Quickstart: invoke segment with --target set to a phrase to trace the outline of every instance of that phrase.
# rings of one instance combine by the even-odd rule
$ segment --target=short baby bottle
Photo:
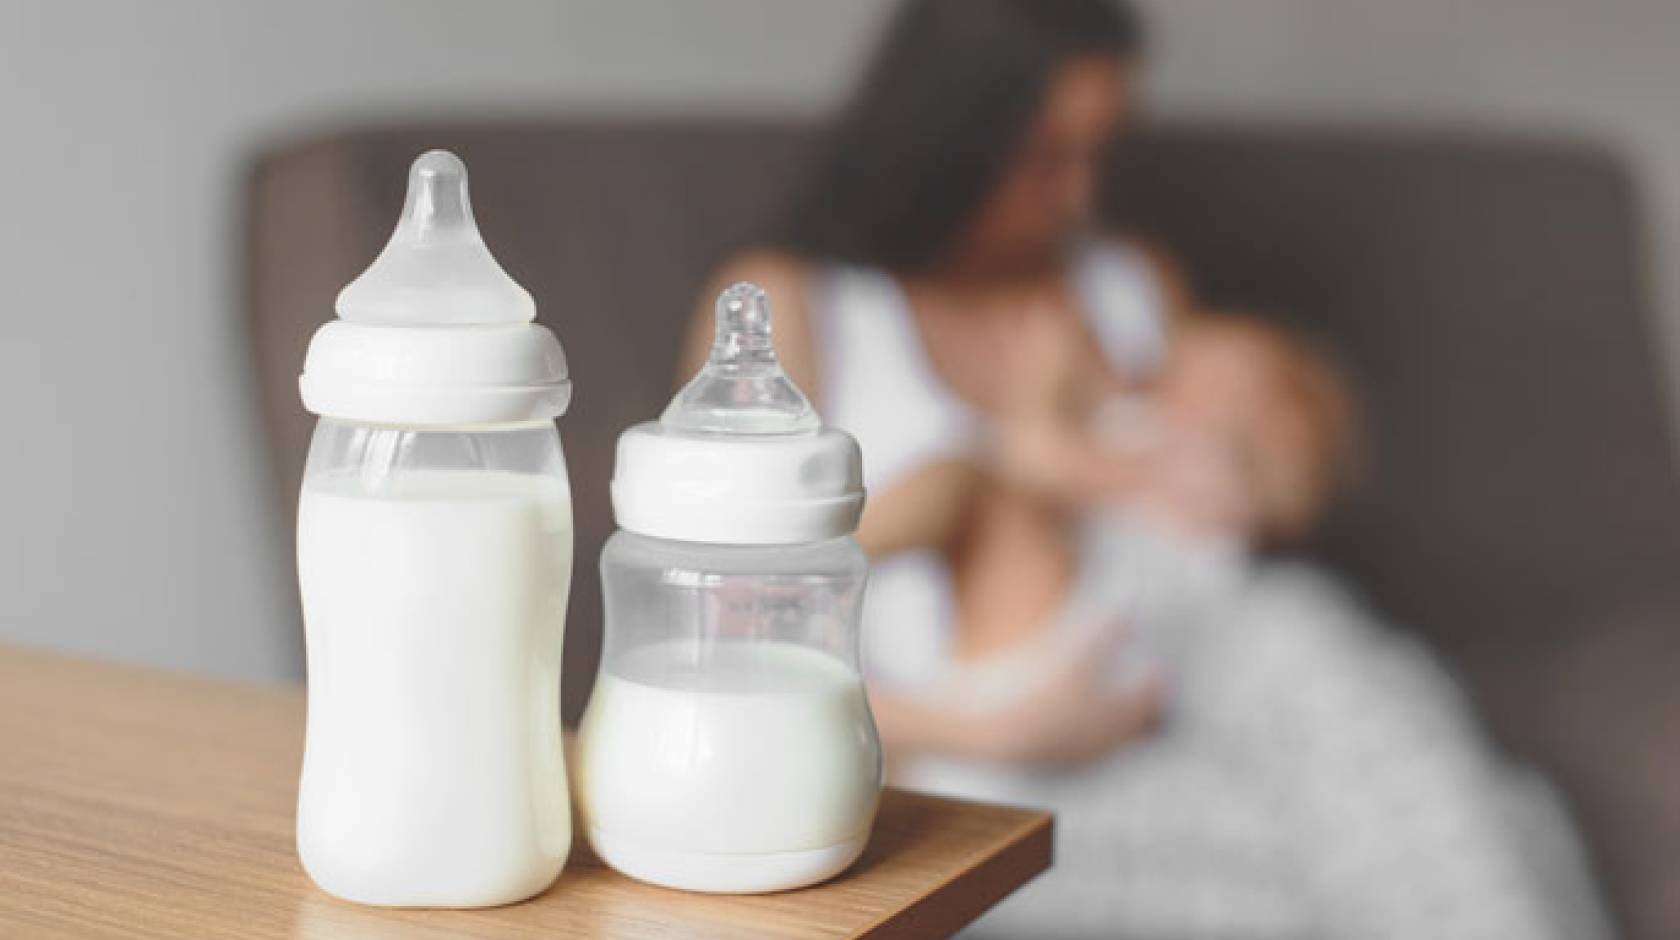
[[[563,350],[549,330],[535,324],[532,297],[503,271],[482,242],[471,211],[465,167],[453,154],[433,150],[414,161],[400,222],[380,256],[337,297],[338,318],[320,328],[310,346],[300,384],[304,404],[320,417],[307,462],[298,518],[298,563],[307,641],[308,717],[297,814],[297,846],[303,866],[321,889],[351,901],[388,906],[469,907],[508,903],[539,893],[554,880],[568,854],[571,832],[559,713],[560,663],[572,554],[571,499],[555,419],[568,405],[570,388]]]
[[[672,887],[711,892],[764,892],[812,884],[844,870],[862,851],[873,820],[881,783],[881,751],[858,669],[858,621],[867,565],[852,536],[863,505],[859,450],[850,436],[822,425],[808,401],[783,373],[771,348],[769,307],[762,290],[738,283],[720,297],[711,359],[657,420],[631,427],[619,440],[611,495],[619,530],[608,540],[601,561],[606,616],[603,659],[578,737],[578,801],[591,845],[604,862],[632,877]]]

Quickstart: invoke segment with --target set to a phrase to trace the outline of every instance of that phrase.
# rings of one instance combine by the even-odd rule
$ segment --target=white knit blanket
[[[1384,627],[1326,577],[1306,567],[1272,565],[1197,591],[1193,603],[1130,602],[1138,620],[1135,644],[1164,663],[1172,693],[1167,721],[1156,737],[1074,773],[924,762],[910,767],[906,782],[936,792],[1052,808],[1057,814],[1056,866],[982,920],[975,931],[988,937],[1285,938],[1496,940],[1602,937],[1609,931],[1563,806],[1543,780],[1498,760],[1453,681],[1419,643]],[[1176,596],[1175,575],[1155,571],[1157,595]],[[1094,565],[1116,564],[1115,547],[1091,546]],[[1085,618],[1105,602],[1088,596],[1071,604]],[[1131,576],[1155,570],[1132,563]]]

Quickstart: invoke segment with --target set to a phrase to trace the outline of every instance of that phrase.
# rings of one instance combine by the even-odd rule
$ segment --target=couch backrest
[[[1368,478],[1330,528],[1321,553],[1356,578],[1382,609],[1438,642],[1497,666],[1511,639],[1556,633],[1588,620],[1598,606],[1659,593],[1680,547],[1680,507],[1655,375],[1635,202],[1621,166],[1597,149],[1550,141],[1461,138],[1407,131],[1181,127],[1159,129],[1128,144],[1107,209],[1114,222],[1146,231],[1179,257],[1212,303],[1260,310],[1313,333],[1342,355],[1362,395],[1371,453]],[[322,136],[262,156],[250,187],[248,287],[256,363],[281,498],[292,508],[311,422],[297,402],[295,379],[310,332],[331,313],[334,293],[378,251],[397,213],[407,162],[431,146],[456,149],[471,167],[477,215],[494,252],[538,300],[539,316],[563,338],[577,379],[574,410],[561,421],[576,489],[579,561],[568,640],[566,714],[575,718],[590,684],[598,648],[601,597],[593,560],[612,523],[606,495],[614,440],[621,427],[656,414],[671,391],[679,332],[710,269],[751,234],[792,179],[812,137],[805,126],[723,122],[557,123],[393,127]]]

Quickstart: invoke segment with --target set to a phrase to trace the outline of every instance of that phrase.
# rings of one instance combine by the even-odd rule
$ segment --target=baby
[[[1307,535],[1347,470],[1351,419],[1342,383],[1327,362],[1301,342],[1252,318],[1204,314],[1178,327],[1163,364],[1150,377],[1123,376],[1097,354],[1080,324],[1047,311],[1025,321],[994,426],[988,472],[970,491],[963,524],[949,543],[957,623],[943,680],[907,696],[878,689],[876,696],[889,749],[901,756],[918,752],[1013,762],[1077,763],[1102,756],[1146,729],[1160,708],[1174,642],[1172,622],[1220,591],[1247,549],[1281,546]]]
[[[1271,548],[1297,541],[1310,531],[1348,467],[1352,421],[1342,383],[1326,361],[1302,343],[1254,319],[1205,314],[1179,328],[1162,369],[1146,385],[1108,370],[1096,371],[1073,346],[1079,334],[1047,319],[1029,324],[1012,397],[1001,417],[993,451],[998,472],[974,493],[967,526],[952,548],[960,625],[955,652],[960,659],[981,656],[1011,646],[1053,615],[1074,585],[1081,528],[1112,526],[1112,511],[1124,510],[1173,535]]]

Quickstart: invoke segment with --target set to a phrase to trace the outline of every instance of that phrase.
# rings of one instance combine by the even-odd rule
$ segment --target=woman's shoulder
[[[875,306],[877,300],[896,296],[896,282],[886,273],[876,269],[808,258],[779,248],[763,247],[743,250],[731,257],[718,269],[709,285],[713,294],[738,281],[750,281],[764,289],[778,309],[788,308],[790,319],[808,320],[832,307]]]
[[[720,291],[729,285],[741,281],[752,281],[770,294],[773,300],[780,294],[804,294],[815,266],[812,262],[788,251],[772,247],[754,247],[739,251],[724,262],[712,277],[711,285]]]
[[[825,334],[863,329],[873,331],[908,328],[909,302],[897,277],[883,269],[844,262],[807,258],[778,249],[751,249],[737,254],[721,268],[713,286],[719,290],[738,280],[750,280],[764,288],[778,308],[791,307],[791,317]]]
[[[707,286],[705,297],[715,297],[732,284],[744,281],[751,282],[766,291],[772,307],[778,335],[805,334],[812,316],[818,274],[822,266],[795,254],[777,248],[749,248],[734,255],[717,268]]]

